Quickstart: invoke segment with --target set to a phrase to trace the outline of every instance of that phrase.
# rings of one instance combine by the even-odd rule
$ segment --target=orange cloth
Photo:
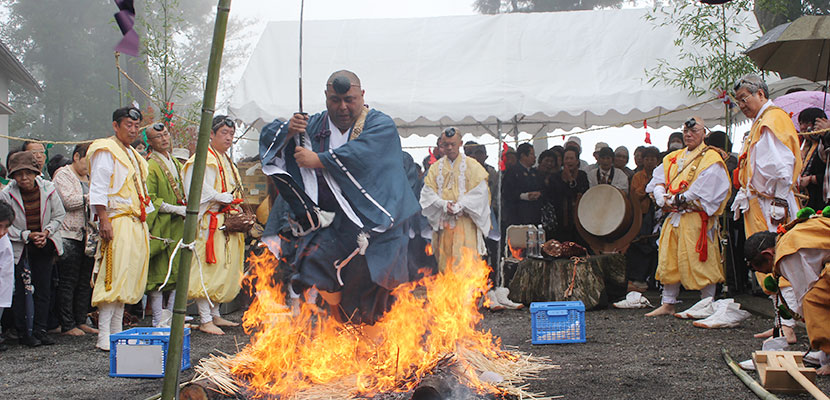
[[[830,274],[827,267],[825,267],[816,283],[804,296],[802,303],[802,311],[812,349],[819,349],[830,354]],[[824,217],[818,217],[796,224],[790,231],[780,237],[776,245],[775,264],[775,274],[779,276],[778,263],[782,258],[796,253],[803,248],[822,249],[830,249],[830,218]]]

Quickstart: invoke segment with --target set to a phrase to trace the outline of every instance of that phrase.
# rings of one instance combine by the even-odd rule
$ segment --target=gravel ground
[[[752,338],[752,334],[766,329],[772,323],[769,317],[753,315],[738,328],[723,330],[706,330],[693,327],[691,323],[671,317],[645,318],[642,310],[618,310],[611,309],[586,312],[587,344],[578,344],[534,346],[530,344],[530,316],[528,310],[493,312],[485,312],[483,326],[502,338],[503,343],[533,354],[548,357],[562,368],[547,371],[537,380],[530,381],[530,389],[563,399],[756,399],[755,395],[734,376],[721,358],[721,349],[726,348],[737,362],[749,358],[752,351],[760,348],[760,340]],[[83,337],[57,337],[57,345],[28,349],[9,341],[10,349],[0,354],[0,397],[10,399],[144,399],[161,391],[161,379],[110,378],[108,354],[94,350],[95,336],[88,335]],[[192,337],[192,359],[194,363],[211,352],[220,351],[232,354],[248,340],[241,328],[226,329],[227,335],[219,337],[195,332]],[[817,381],[820,388],[830,394],[830,378],[820,376]],[[684,301],[679,310],[696,302],[695,294],[683,294]],[[806,332],[800,327],[798,333],[803,342],[796,348],[805,349]],[[780,399],[810,399],[805,395],[780,395]],[[229,320],[240,320],[241,312],[228,315]],[[183,373],[183,378],[190,378],[193,373],[191,368]],[[657,303],[657,293],[648,293],[653,303]]]

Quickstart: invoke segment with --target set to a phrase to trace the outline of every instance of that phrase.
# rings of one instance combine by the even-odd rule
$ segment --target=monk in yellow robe
[[[736,219],[743,215],[746,236],[763,231],[775,232],[779,224],[785,224],[795,219],[799,204],[795,196],[797,183],[802,169],[802,162],[798,137],[795,127],[788,113],[773,104],[769,97],[769,91],[766,84],[759,76],[751,74],[740,79],[733,89],[738,105],[745,116],[753,121],[750,133],[746,136],[735,174],[735,187],[739,189],[732,206],[732,210]],[[796,339],[793,329],[795,320],[781,320],[784,333],[789,343],[795,343]],[[779,284],[782,288],[782,296],[792,299],[789,283],[783,280]],[[756,277],[761,287],[766,276],[756,272]],[[772,334],[772,329],[755,336],[766,337]]]
[[[490,231],[490,194],[488,184],[488,174],[479,162],[460,151],[462,143],[460,135],[455,128],[448,128],[441,135],[441,145],[444,156],[431,166],[425,178],[420,200],[423,215],[427,218],[433,230],[432,244],[439,270],[443,272],[453,264],[461,260],[462,249],[467,248],[481,255],[486,254],[485,235]]]
[[[142,116],[138,109],[130,107],[116,109],[113,115],[113,128],[116,136],[94,141],[88,149],[87,156],[90,161],[90,203],[94,208],[99,222],[100,240],[95,259],[92,305],[98,307],[99,312],[97,349],[110,351],[110,334],[121,333],[124,305],[137,303],[144,294],[148,272],[149,254],[149,234],[146,218],[147,214],[154,211],[146,186],[148,171],[147,161],[130,145],[138,136]]]
[[[750,236],[745,243],[745,255],[750,265],[759,272],[785,278],[790,282],[794,300],[784,299],[789,309],[803,317],[812,348],[819,351],[820,368],[816,372],[821,375],[830,375],[830,318],[830,268],[826,267],[830,259],[830,217],[821,216],[810,218],[803,222],[798,223],[776,240],[776,233],[763,231]]]
[[[235,128],[233,120],[221,115],[214,118],[201,196],[199,214],[199,228],[197,236],[195,253],[198,257],[193,257],[188,288],[188,298],[196,300],[201,321],[199,327],[199,331],[219,335],[225,334],[220,327],[231,327],[240,325],[222,318],[219,312],[219,304],[232,301],[239,292],[242,278],[244,257],[244,233],[236,232],[229,232],[223,228],[227,217],[241,211],[238,205],[242,200],[242,190],[240,174],[227,153],[233,143]],[[184,165],[185,187],[191,186],[195,155]]]
[[[654,169],[652,178],[645,191],[652,194],[657,205],[669,213],[664,223],[659,240],[658,266],[655,277],[663,284],[662,303],[660,307],[645,315],[652,316],[674,314],[681,283],[688,290],[700,290],[702,301],[683,313],[711,304],[717,283],[723,282],[725,278],[721,265],[721,257],[718,238],[717,217],[722,214],[730,194],[730,182],[727,170],[721,154],[715,149],[703,144],[705,132],[703,121],[697,117],[685,122],[683,136],[687,147],[673,152],[664,157],[662,164]]]

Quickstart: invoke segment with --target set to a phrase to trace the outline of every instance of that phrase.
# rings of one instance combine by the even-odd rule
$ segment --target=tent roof
[[[31,92],[38,93],[42,92],[42,89],[38,83],[30,73],[25,68],[6,45],[0,40],[0,71],[4,71],[8,75],[11,80],[16,82]]]
[[[360,75],[367,103],[395,118],[402,136],[436,134],[444,126],[456,125],[475,135],[494,132],[497,119],[511,125],[514,117],[522,123],[522,130],[532,133],[640,121],[647,117],[695,104],[714,96],[690,97],[685,90],[648,82],[645,71],[655,67],[658,59],[675,60],[681,51],[673,44],[678,35],[673,27],[661,27],[645,19],[647,11],[640,9],[438,17],[433,18],[306,21],[304,27],[303,71],[305,111],[323,111],[325,80],[334,70],[349,69]],[[255,126],[278,117],[285,118],[298,110],[298,22],[270,22],[264,31],[231,98],[230,113]],[[724,115],[719,101],[647,121],[651,127],[678,126],[693,113],[713,122]],[[739,43],[751,43],[757,36],[757,21],[748,13],[746,22],[732,39]],[[684,51],[694,51],[690,44]]]

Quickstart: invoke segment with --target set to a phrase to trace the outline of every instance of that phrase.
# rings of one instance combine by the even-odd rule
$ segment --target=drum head
[[[613,186],[606,184],[602,184],[590,188],[582,197],[579,203],[577,212],[579,221],[587,232],[593,235],[602,237],[609,235],[616,231],[623,224],[626,214],[626,203],[624,195],[621,191]]]

